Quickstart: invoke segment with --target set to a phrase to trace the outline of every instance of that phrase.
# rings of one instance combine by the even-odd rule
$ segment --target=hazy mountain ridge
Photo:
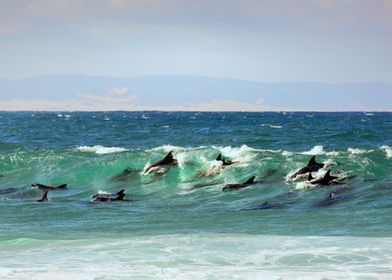
[[[392,85],[380,82],[333,84],[310,82],[265,83],[223,78],[216,78],[192,76],[161,75],[124,78],[125,77],[103,77],[76,75],[54,75],[52,76],[40,76],[14,80],[0,79],[0,110],[7,110],[66,110],[89,110],[95,107],[99,110],[145,110],[234,110],[238,107],[239,111],[285,110],[332,111],[392,111]],[[35,100],[41,101],[34,105]]]

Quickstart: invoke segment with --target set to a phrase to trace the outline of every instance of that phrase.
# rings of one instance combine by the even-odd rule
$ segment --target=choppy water
[[[84,279],[139,278],[176,279],[193,278],[216,279],[284,279],[293,277],[306,279],[337,278],[389,279],[392,274],[392,216],[392,113],[167,113],[163,112],[67,113],[10,113],[0,112],[0,189],[15,188],[16,192],[0,195],[0,277],[38,279],[54,277],[68,279],[76,275]],[[332,202],[327,199],[330,192],[341,186],[312,187],[300,181],[286,183],[285,176],[307,163],[312,154],[318,161],[327,163],[336,174],[351,176]],[[172,150],[179,163],[162,176],[142,175],[143,169]],[[114,192],[124,188],[128,202],[90,203],[91,196],[100,191]],[[52,185],[68,184],[68,190],[49,193],[49,203],[37,203],[42,191],[30,189],[30,184],[37,182]],[[221,192],[225,184],[245,181],[253,175],[265,183],[230,192]],[[237,164],[223,168],[214,160],[219,153]],[[132,169],[131,174],[120,180],[112,178],[126,168]],[[273,208],[253,210],[265,202]],[[192,189],[197,184],[209,184],[204,188]],[[216,174],[209,176],[199,176],[201,172]]]

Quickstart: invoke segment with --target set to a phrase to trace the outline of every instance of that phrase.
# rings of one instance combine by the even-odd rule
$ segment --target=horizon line
[[[0,80],[13,81],[18,81],[31,79],[38,78],[48,77],[69,76],[89,77],[96,78],[101,78],[124,79],[130,79],[148,77],[190,77],[197,78],[214,79],[229,80],[246,82],[264,84],[297,84],[304,83],[311,84],[338,85],[361,84],[381,84],[392,85],[392,82],[383,81],[379,80],[357,81],[337,82],[329,82],[309,80],[295,81],[277,81],[273,82],[252,80],[237,78],[233,77],[215,76],[207,76],[187,74],[177,74],[173,73],[163,74],[146,74],[131,76],[115,76],[95,75],[76,73],[65,73],[61,74],[45,74],[26,76],[25,77],[11,78],[0,77]]]
[[[162,112],[173,113],[171,112],[180,113],[392,113],[392,110],[388,111],[384,110],[343,110],[339,111],[317,110],[312,111],[306,110],[279,110],[241,111],[242,110],[237,111],[227,110],[217,111],[213,111],[205,110],[207,111],[193,110],[99,110],[95,111],[93,110],[89,111],[83,110],[0,110],[0,113],[59,113],[63,112],[76,113],[103,113],[126,112]]]

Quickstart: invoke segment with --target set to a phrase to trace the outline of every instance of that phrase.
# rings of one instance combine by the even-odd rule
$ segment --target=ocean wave
[[[119,147],[105,147],[100,145],[96,145],[94,146],[81,146],[76,148],[76,150],[83,152],[92,152],[98,154],[106,154],[122,152],[128,151],[130,150],[125,148]]]

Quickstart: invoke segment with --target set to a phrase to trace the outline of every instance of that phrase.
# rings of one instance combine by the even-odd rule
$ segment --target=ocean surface
[[[146,112],[0,112],[0,271],[0,279],[315,279],[392,279],[392,113],[305,113],[244,113]],[[310,184],[304,179],[289,181],[287,175],[306,165],[313,154],[317,161],[326,163],[326,168],[315,172],[312,176],[323,176],[327,169],[347,179],[340,185],[319,186]],[[142,170],[163,157],[171,150],[178,164],[145,175]],[[99,192],[114,193],[125,188],[126,201],[91,202],[91,196]],[[32,183],[51,185],[68,184],[67,189],[49,192],[49,202],[39,203],[43,191],[31,188]],[[253,176],[262,182],[239,190],[221,191],[226,184],[246,181]],[[215,159],[219,154],[236,163],[224,167]]]

